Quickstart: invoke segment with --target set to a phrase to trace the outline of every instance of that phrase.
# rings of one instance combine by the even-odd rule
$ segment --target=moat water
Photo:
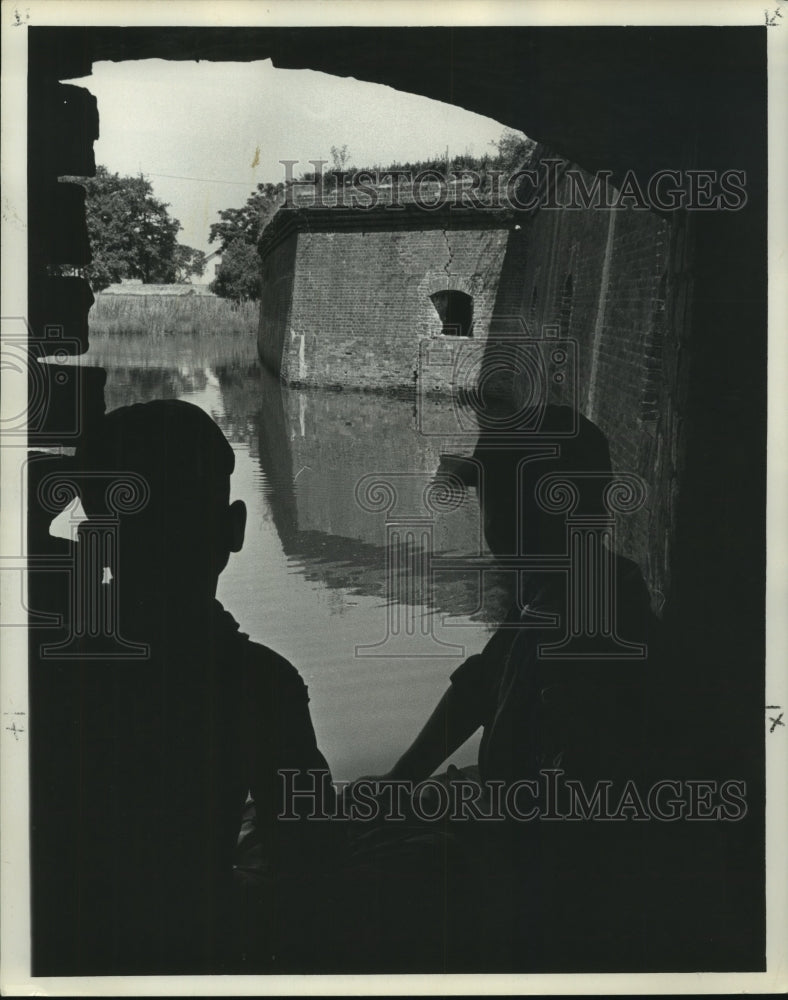
[[[487,576],[483,585],[473,571],[440,570],[440,556],[484,554],[477,499],[473,490],[447,509],[423,501],[445,443],[442,432],[453,427],[453,402],[432,400],[421,409],[417,402],[374,394],[286,389],[259,368],[252,345],[238,340],[93,336],[84,362],[106,368],[106,409],[159,398],[181,398],[200,406],[218,422],[236,453],[231,496],[247,503],[248,521],[244,549],[232,557],[219,582],[218,598],[252,638],[277,650],[295,664],[309,686],[312,716],[320,744],[338,780],[387,770],[419,730],[460,661],[483,647],[506,601],[499,580]],[[414,531],[414,562],[405,568],[401,562],[403,532]],[[458,764],[474,762],[477,735],[452,758]],[[430,548],[436,559],[423,557]]]

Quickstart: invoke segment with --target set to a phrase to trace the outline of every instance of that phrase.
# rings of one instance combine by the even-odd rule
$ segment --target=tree
[[[347,144],[345,144],[341,147],[331,146],[330,152],[332,163],[332,171],[340,173],[348,169],[349,154]]]
[[[285,184],[259,183],[242,208],[229,208],[219,212],[220,222],[210,225],[209,243],[219,242],[222,261],[215,279],[209,287],[216,295],[239,301],[260,298],[260,260],[257,253],[257,243],[264,228],[284,201]]]
[[[513,171],[520,169],[530,161],[537,146],[536,142],[520,133],[507,128],[497,141],[491,143],[497,150],[496,167],[506,170]]]
[[[206,256],[204,252],[179,243],[175,251],[174,261],[176,278],[176,283],[187,283],[191,276],[201,277],[204,273],[206,265]]]
[[[222,261],[216,277],[210,286],[210,290],[216,295],[236,301],[257,300],[260,296],[261,272],[261,264],[255,244],[248,243],[243,237],[238,237],[223,249]]]
[[[93,290],[98,291],[125,278],[137,278],[146,283],[168,283],[183,280],[191,274],[201,274],[204,267],[203,255],[198,251],[178,245],[177,234],[182,228],[178,220],[170,217],[167,205],[154,197],[152,186],[143,176],[133,177],[112,173],[102,166],[97,166],[95,177],[79,179],[86,189],[86,212],[88,232],[91,244],[92,259],[85,272]]]
[[[270,183],[260,183],[241,208],[230,208],[219,212],[220,222],[210,225],[209,243],[218,242],[224,256],[230,245],[239,239],[250,245],[255,247],[263,229],[284,201],[285,184],[281,182],[276,184]]]

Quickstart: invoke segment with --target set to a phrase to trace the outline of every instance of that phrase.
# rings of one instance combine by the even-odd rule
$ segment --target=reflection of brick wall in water
[[[255,448],[265,477],[267,500],[285,553],[299,564],[299,571],[331,588],[345,588],[353,593],[378,596],[385,602],[391,596],[387,574],[386,512],[363,511],[356,499],[356,483],[373,472],[397,485],[401,512],[426,514],[420,496],[438,464],[439,440],[417,434],[412,404],[389,397],[284,389],[274,380],[262,379],[261,402]],[[430,599],[422,579],[412,580],[406,591],[417,604],[426,601],[436,610],[456,614],[474,614],[482,601],[475,574],[446,572],[435,575]],[[435,516],[433,523],[434,551],[475,553],[479,550],[480,522],[475,494],[471,491],[461,509]],[[485,579],[485,602],[478,616],[480,621],[499,620],[506,609],[507,596],[499,579]],[[411,481],[395,475],[402,472],[415,474]]]
[[[428,515],[421,502],[422,491],[438,467],[441,439],[425,437],[418,432],[412,403],[400,400],[355,394],[294,391],[285,394],[285,410],[290,437],[298,531],[316,531],[379,545],[385,542],[385,513],[375,514],[360,509],[355,498],[355,486],[361,478],[371,473],[380,473],[383,479],[387,473],[413,472],[421,475],[397,484],[403,514]],[[479,516],[475,495],[470,494],[458,510],[436,515],[434,532],[436,551],[454,550],[473,553],[478,550]]]

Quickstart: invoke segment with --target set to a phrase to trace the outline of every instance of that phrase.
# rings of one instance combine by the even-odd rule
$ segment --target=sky
[[[119,174],[143,174],[151,181],[155,196],[170,205],[170,214],[182,223],[179,242],[209,252],[217,247],[208,243],[209,229],[221,209],[242,206],[259,182],[284,180],[283,159],[298,160],[294,173],[310,169],[309,159],[330,160],[330,147],[347,145],[350,165],[365,167],[423,159],[447,152],[483,155],[505,129],[500,123],[454,106],[384,86],[307,70],[275,69],[269,60],[248,64],[151,60],[95,63],[91,76],[69,82],[86,87],[98,98],[100,137],[95,146],[96,162]]]

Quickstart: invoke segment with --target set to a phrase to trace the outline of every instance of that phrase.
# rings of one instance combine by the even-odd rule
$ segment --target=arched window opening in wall
[[[473,337],[473,297],[459,290],[442,290],[430,296],[432,302],[443,324],[441,335],[459,337]]]
[[[573,279],[570,273],[566,278],[562,289],[559,312],[559,326],[560,336],[564,338],[569,336],[570,327],[573,302]]]

